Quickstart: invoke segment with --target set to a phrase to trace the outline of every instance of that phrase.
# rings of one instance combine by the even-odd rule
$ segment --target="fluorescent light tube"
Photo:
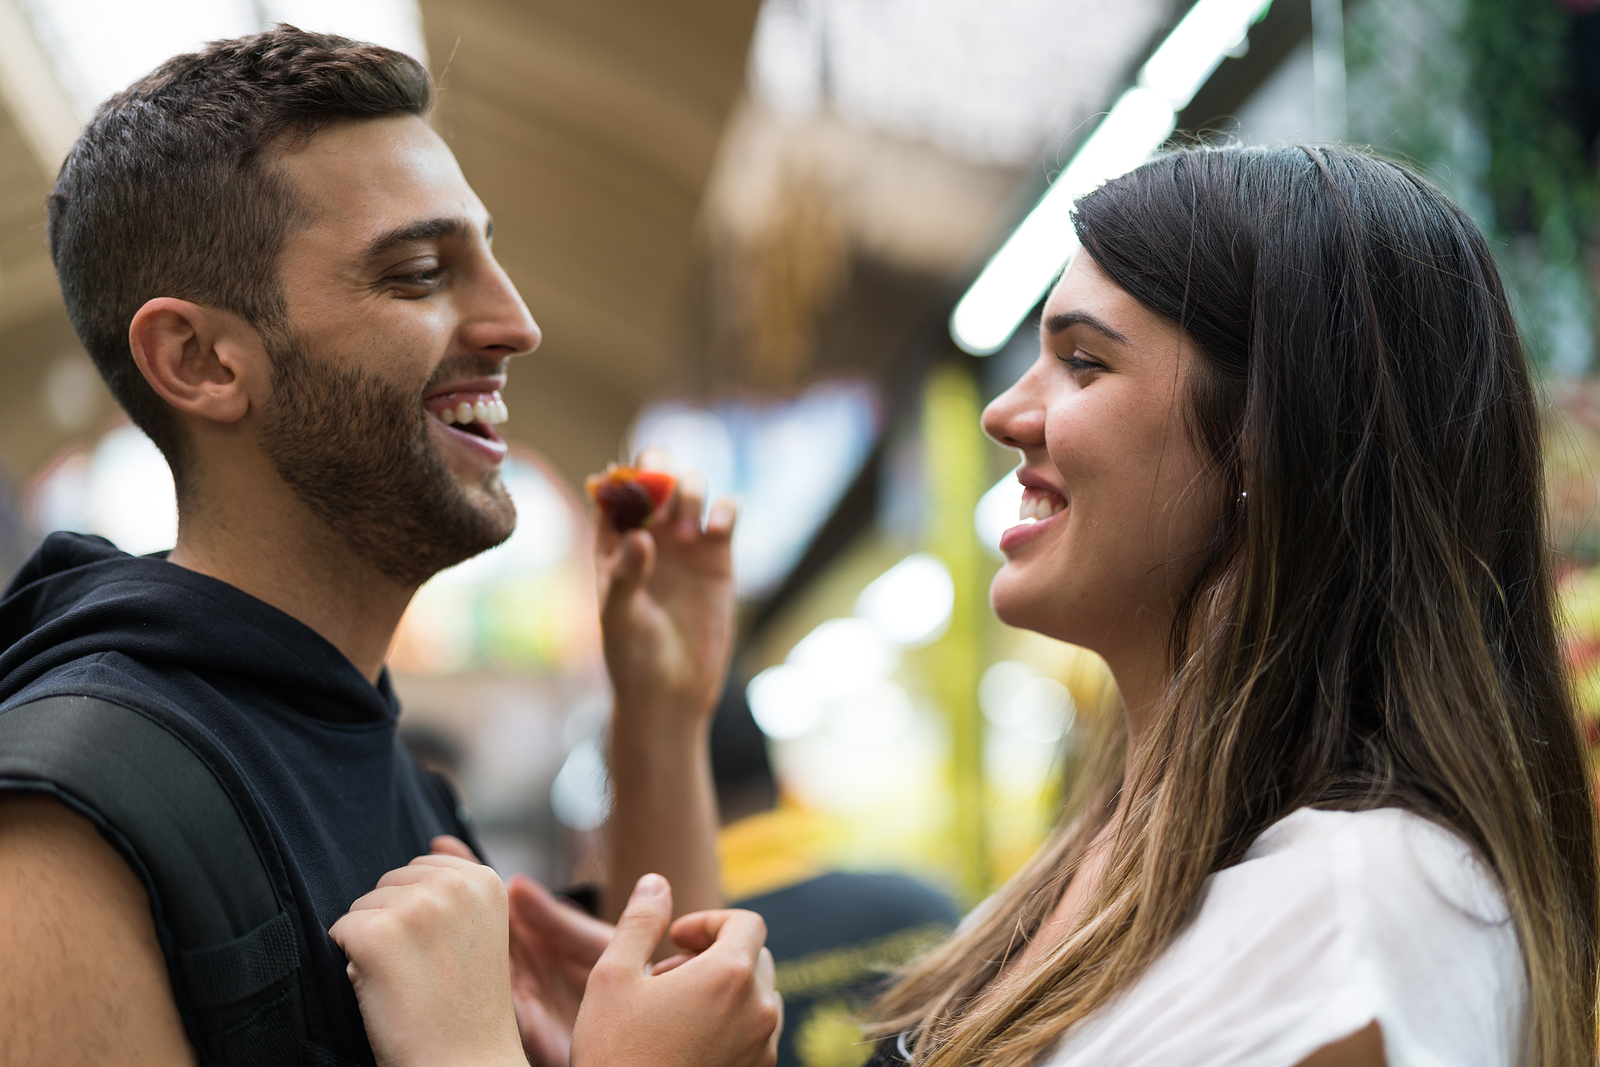
[[[1071,210],[1076,199],[1106,181],[1136,167],[1163,143],[1174,127],[1176,113],[1165,98],[1150,89],[1140,87],[1128,90],[1087,140],[1037,206],[995,254],[951,313],[951,336],[962,349],[975,355],[990,355],[1004,345],[1079,246],[1071,224]]]
[[[1199,0],[1141,69],[1137,86],[1123,95],[1037,205],[990,260],[951,313],[950,333],[957,346],[974,355],[989,355],[1001,349],[1079,248],[1070,220],[1075,200],[1099,185],[1138,166],[1165,141],[1174,128],[1177,111],[1186,106],[1228,51],[1237,45],[1271,0]]]

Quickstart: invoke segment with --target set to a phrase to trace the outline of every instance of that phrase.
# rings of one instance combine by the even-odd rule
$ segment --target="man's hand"
[[[509,882],[512,996],[524,1051],[535,1067],[568,1067],[573,1029],[590,972],[612,939],[614,927],[554,898],[547,890],[520,874]]]
[[[763,945],[766,924],[754,913],[732,909],[686,915],[671,926],[674,941],[694,954],[657,972],[651,966],[651,953],[666,932],[672,908],[670,886],[659,875],[648,874],[641,878],[618,923],[610,945],[593,967],[572,1038],[571,1067],[773,1067],[782,1018],[782,1003],[775,990],[773,958]]]
[[[676,492],[648,528],[620,534],[601,518],[597,533],[597,565],[605,657],[619,709],[634,715],[707,718],[721,691],[733,637],[734,609],[730,544],[736,509],[731,499],[721,499],[712,507],[703,530],[699,524],[704,495],[703,480],[693,474],[680,478]],[[648,452],[639,457],[641,467],[661,466],[661,454]]]
[[[349,958],[348,970],[379,1067],[490,1067],[522,1067],[526,1064],[513,1014],[507,953],[507,892],[493,869],[436,851],[384,875],[374,890],[357,900],[329,932]]]

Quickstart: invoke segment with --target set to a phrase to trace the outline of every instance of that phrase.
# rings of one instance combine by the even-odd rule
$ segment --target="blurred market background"
[[[545,332],[543,348],[513,367],[508,482],[522,519],[509,543],[429,582],[406,617],[390,659],[415,747],[459,778],[498,866],[562,885],[595,880],[608,792],[602,750],[608,700],[594,620],[590,517],[574,486],[605,463],[657,444],[743,503],[736,545],[742,632],[720,734],[729,796],[747,796],[763,835],[728,838],[743,897],[810,870],[907,871],[965,908],[1015,869],[1047,832],[1080,754],[1117,705],[1102,664],[1091,653],[999,625],[985,607],[998,533],[1015,517],[1014,456],[980,437],[976,414],[1034,358],[1037,303],[1071,249],[1070,199],[1168,141],[1345,140],[1410,160],[1452,192],[1493,236],[1549,397],[1550,487],[1575,673],[1591,738],[1600,712],[1600,385],[1594,377],[1600,256],[1595,144],[1600,128],[1600,0],[512,0],[0,0],[0,572],[9,573],[49,529],[100,532],[133,553],[169,548],[175,527],[170,478],[150,443],[120,417],[67,324],[44,242],[42,201],[64,152],[95,103],[174,53],[281,21],[393,45],[426,60],[442,87],[434,120],[497,221],[497,252]],[[851,1062],[815,1030],[807,1063]],[[769,756],[776,792],[737,790],[762,774]]]

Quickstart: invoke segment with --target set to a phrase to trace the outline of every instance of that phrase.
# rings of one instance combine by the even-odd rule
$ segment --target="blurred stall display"
[[[856,614],[872,623],[890,640],[902,646],[919,647],[937,640],[947,630],[955,599],[954,585],[948,568],[940,558],[928,552],[917,552],[905,558],[876,579],[864,589],[855,602]]]
[[[1592,754],[1600,764],[1600,381],[1562,382],[1550,391],[1555,402],[1547,413],[1544,438],[1551,538],[1559,559],[1559,602],[1566,659],[1573,676],[1575,704]]]
[[[1017,524],[1024,488],[1013,472],[1003,477],[981,496],[973,515],[974,528],[980,542],[992,557],[997,560],[1004,559],[999,547],[999,540],[1006,530]]]
[[[37,538],[58,530],[102,535],[127,552],[138,555],[170,549],[176,540],[177,516],[173,484],[169,468],[154,444],[135,426],[125,422],[107,431],[92,445],[72,445],[45,466],[26,493],[23,510]]]
[[[505,543],[434,577],[420,588],[401,622],[389,662],[398,671],[415,674],[448,674],[487,669],[514,674],[560,674],[597,669],[599,651],[588,517],[570,489],[527,450],[514,447],[501,476],[518,510],[517,528]]]
[[[612,792],[604,757],[597,739],[590,738],[581,742],[571,750],[551,785],[550,804],[555,818],[568,829],[579,832],[597,831],[602,827],[610,813]]]
[[[1013,731],[1027,740],[1052,745],[1073,727],[1076,711],[1069,689],[1058,680],[1041,676],[1027,664],[1004,659],[992,665],[986,670],[979,684],[979,704],[991,726]]]
[[[87,118],[99,103],[175,54],[197,50],[209,41],[246,35],[283,21],[309,31],[327,32],[386,45],[427,61],[416,0],[16,0],[32,22],[34,32],[52,60],[80,120]]]
[[[1600,561],[1600,451],[1600,383],[1592,381],[1569,381],[1548,386],[1555,404],[1547,412],[1544,437],[1547,488],[1552,544],[1567,566],[1591,566]]]
[[[1600,381],[1565,381],[1549,387],[1554,404],[1546,411],[1544,439],[1551,540],[1558,557],[1558,618],[1566,662],[1572,677],[1574,705],[1596,775],[1596,792],[1600,795]]]
[[[857,473],[875,443],[881,419],[878,389],[865,379],[832,379],[815,384],[792,400],[731,400],[701,406],[679,401],[659,402],[642,411],[630,436],[632,454],[650,446],[666,449],[678,471],[700,471],[707,480],[707,500],[729,493],[739,499],[740,513],[732,546],[741,597],[761,596],[781,582]]]
[[[935,689],[935,668],[948,650],[908,628],[898,638],[871,615],[879,594],[911,579],[948,590],[944,564],[925,552],[895,562],[882,545],[870,539],[845,556],[792,611],[796,617],[817,619],[810,628],[769,648],[780,660],[753,676],[746,691],[753,716],[769,740],[787,805],[812,819],[819,853],[829,865],[861,871],[897,867],[953,888],[963,884],[963,852],[949,828],[957,807],[949,784],[950,726]],[[1002,879],[1017,870],[1053,825],[1073,767],[1072,755],[1103,729],[1117,710],[1117,693],[1103,662],[1093,653],[985,619],[980,645],[989,651],[975,692],[981,710],[984,835],[989,879]],[[856,615],[815,616],[854,603]],[[922,592],[907,599],[947,600]],[[923,614],[924,624],[944,612]]]

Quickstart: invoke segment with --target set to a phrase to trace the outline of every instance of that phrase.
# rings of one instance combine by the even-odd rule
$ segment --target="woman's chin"
[[[1018,569],[1009,562],[999,570],[991,584],[989,599],[991,609],[997,618],[1007,626],[1049,634],[1047,604],[1041,603],[1040,590],[1036,583],[1030,583],[1023,574],[1010,573]]]

